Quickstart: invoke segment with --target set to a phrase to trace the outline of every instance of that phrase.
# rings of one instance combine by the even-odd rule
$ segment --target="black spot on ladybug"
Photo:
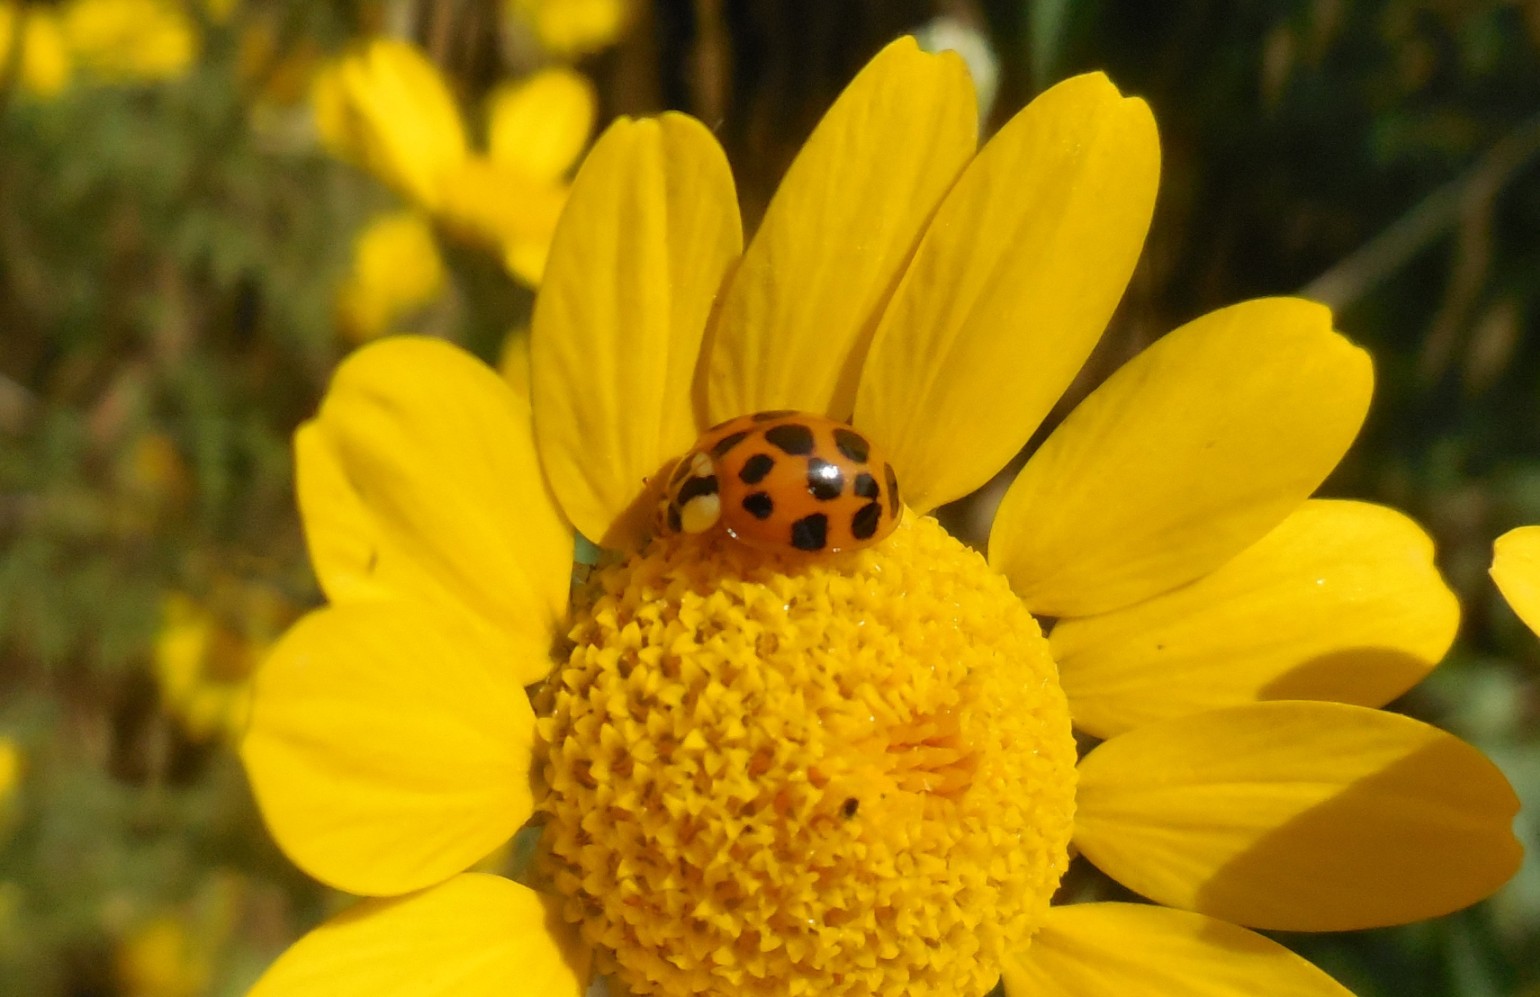
[[[764,422],[799,414],[794,410],[769,410],[751,414],[750,419],[755,422]]]
[[[814,447],[814,435],[809,427],[799,423],[788,423],[788,424],[772,427],[764,432],[765,439],[784,452],[790,455],[800,456],[810,454]]]
[[[834,430],[833,434],[837,447],[843,455],[853,462],[864,463],[868,460],[870,447],[869,442],[862,436],[852,430],[840,428]]]
[[[775,465],[775,459],[767,454],[757,454],[746,461],[739,472],[739,478],[743,483],[751,485],[760,483]]]
[[[900,513],[901,503],[896,475],[891,464],[886,464],[884,470],[888,492],[888,498],[890,509],[890,514],[896,519]]]
[[[873,500],[879,498],[879,488],[874,478],[868,473],[863,472],[856,477],[853,487],[853,494],[858,497]]]
[[[805,551],[819,551],[825,547],[827,535],[827,516],[821,513],[815,513],[797,520],[791,524],[791,543],[793,547]]]
[[[666,519],[669,532],[674,533],[679,533],[682,529],[682,524],[680,510],[676,505],[670,504],[667,509]]]
[[[843,476],[838,466],[813,456],[808,462],[807,480],[809,493],[815,498],[821,501],[828,501],[838,498],[842,492],[844,483]]]
[[[750,435],[748,431],[739,431],[723,438],[712,447],[711,453],[714,458],[721,458]]]
[[[851,523],[851,533],[856,539],[863,540],[868,539],[876,533],[882,517],[882,511],[880,503],[874,501],[866,504],[853,515]]]
[[[757,519],[762,520],[769,518],[774,510],[774,503],[770,495],[764,492],[754,492],[743,499],[741,504],[744,509]]]
[[[691,478],[679,488],[675,502],[680,507],[687,505],[690,501],[698,497],[718,493],[718,481],[714,475],[708,475]]]
[[[854,817],[858,810],[859,802],[858,798],[850,797],[845,800],[841,807],[841,812],[845,819],[849,819]]]

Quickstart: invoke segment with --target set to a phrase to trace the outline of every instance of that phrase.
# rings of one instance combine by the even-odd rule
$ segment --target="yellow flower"
[[[176,717],[190,737],[200,741],[220,737],[237,740],[245,729],[249,709],[251,677],[274,639],[295,616],[289,602],[263,587],[219,584],[201,600],[183,593],[170,593],[163,601],[161,626],[154,647],[154,667],[166,709]]]
[[[161,907],[132,916],[117,945],[114,960],[118,990],[126,997],[194,997],[221,991],[211,986],[243,914],[249,887],[244,876],[227,868],[204,869],[192,897],[173,907]]]
[[[173,440],[164,432],[152,430],[141,434],[124,452],[120,475],[124,490],[137,499],[155,506],[174,507],[186,503],[193,490],[192,474]]]
[[[976,100],[961,61],[899,40],[857,76],[807,141],[745,250],[725,156],[704,125],[678,114],[612,125],[578,173],[534,312],[527,394],[444,342],[400,337],[363,348],[341,366],[317,417],[296,434],[299,497],[313,562],[330,603],[285,635],[260,673],[243,757],[269,829],[299,866],[332,886],[373,897],[297,942],[253,993],[581,993],[591,964],[635,994],[984,995],[1002,976],[1009,995],[1345,993],[1323,973],[1249,929],[1337,930],[1414,921],[1462,907],[1494,891],[1517,867],[1513,792],[1491,762],[1447,733],[1378,709],[1425,676],[1451,643],[1458,615],[1423,531],[1399,513],[1366,503],[1309,499],[1357,434],[1371,393],[1371,366],[1318,305],[1283,298],[1244,302],[1181,326],[1100,386],[1034,453],[999,508],[987,561],[943,533],[930,511],[985,484],[1026,443],[1094,346],[1132,271],[1152,213],[1159,151],[1149,110],[1094,74],[1053,87],[976,150]],[[866,550],[758,552],[719,533],[645,538],[646,509],[704,425],[777,407],[844,418],[888,453],[908,504],[896,532]],[[1072,848],[1151,903],[1051,903]],[[531,819],[542,832],[531,884],[463,872]],[[610,548],[569,601],[573,531]],[[1070,721],[1095,744],[1077,763]]]
[[[436,239],[426,219],[417,211],[408,209],[377,217],[356,237],[351,271],[337,293],[336,308],[339,326],[346,337],[357,344],[375,338],[391,330],[397,323],[434,301],[444,290],[446,278]]]
[[[78,69],[106,82],[153,81],[182,76],[198,55],[200,43],[193,23],[182,6],[169,0],[69,0],[60,8],[63,33]]]
[[[23,89],[39,97],[51,97],[62,91],[71,76],[71,60],[58,15],[52,9],[0,2],[0,62],[11,56],[17,22],[22,24],[23,36],[18,55],[17,80]]]
[[[167,914],[152,918],[132,931],[119,948],[116,955],[116,969],[126,997],[195,997],[207,993],[212,975],[211,958],[190,935],[181,918]]]
[[[19,785],[22,771],[22,756],[18,745],[10,738],[0,735],[0,810],[4,809]]]
[[[24,759],[19,745],[11,738],[0,734],[0,843],[14,825],[17,814],[13,804],[24,770]],[[7,884],[0,883],[0,927],[6,927],[10,913],[4,889]]]
[[[197,57],[200,44],[195,25],[181,5],[170,0],[68,0],[56,8],[0,3],[0,52],[9,52],[17,17],[23,18],[25,36],[21,48],[19,79],[24,88],[44,98],[59,93],[76,73],[106,83],[166,80],[182,76]],[[211,11],[217,16],[219,9],[211,4]]]
[[[323,61],[322,49],[314,38],[307,36],[295,39],[281,37],[277,24],[265,20],[250,23],[241,31],[237,51],[237,78],[259,104],[287,108],[302,104],[313,90],[316,74]]]
[[[498,250],[510,272],[528,284],[538,283],[551,236],[567,194],[566,174],[581,152],[593,123],[594,97],[586,79],[566,69],[551,69],[496,91],[490,99],[487,154],[471,152],[453,97],[439,72],[416,47],[395,40],[375,39],[362,50],[323,69],[318,75],[312,97],[321,139],[335,154],[364,168],[437,217],[448,228],[470,241]]]
[[[528,26],[541,48],[561,58],[573,58],[602,49],[615,42],[629,25],[633,12],[632,0],[505,0],[506,15]]]

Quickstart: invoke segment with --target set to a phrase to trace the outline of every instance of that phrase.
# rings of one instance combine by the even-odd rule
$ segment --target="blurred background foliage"
[[[0,0],[0,994],[183,995],[241,993],[285,944],[342,902],[292,869],[266,838],[234,754],[248,676],[268,643],[317,598],[293,507],[288,436],[313,409],[338,358],[362,341],[398,330],[450,336],[519,377],[519,349],[550,230],[574,161],[596,128],[616,115],[685,109],[712,125],[729,152],[751,224],[801,141],[841,86],[889,38],[906,30],[969,54],[996,126],[1055,79],[1096,68],[1154,106],[1166,164],[1154,228],[1123,309],[1068,400],[1079,396],[1157,335],[1212,308],[1251,296],[1303,292],[1335,307],[1340,328],[1374,352],[1380,384],[1368,428],[1325,491],[1397,504],[1429,526],[1467,615],[1451,660],[1398,706],[1469,738],[1502,764],[1527,804],[1520,830],[1532,857],[1509,887],[1478,908],[1413,928],[1287,940],[1363,995],[1540,995],[1540,645],[1511,615],[1485,579],[1492,537],[1540,516],[1540,1],[1516,0],[1270,0],[1248,4],[1114,0],[471,0],[307,3],[300,0]],[[980,538],[998,488],[942,511],[963,534]],[[402,167],[438,155],[436,183]]]

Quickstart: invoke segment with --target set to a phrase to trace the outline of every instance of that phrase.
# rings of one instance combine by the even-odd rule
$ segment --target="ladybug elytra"
[[[789,548],[809,552],[851,550],[874,544],[892,532],[903,514],[893,467],[866,437],[849,426],[823,416],[781,409],[738,417],[708,429],[675,466],[659,505],[658,529],[665,534],[700,534],[719,527],[737,540],[762,550],[779,551]]]

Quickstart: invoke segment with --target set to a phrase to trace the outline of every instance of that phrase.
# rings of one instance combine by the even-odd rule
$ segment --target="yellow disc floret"
[[[811,557],[775,556],[717,537],[675,537],[594,576],[577,612],[570,660],[554,677],[550,714],[540,721],[547,787],[543,870],[608,970],[636,994],[979,997],[994,985],[1005,948],[1027,942],[1066,866],[1073,807],[1075,752],[1065,700],[1041,629],[997,574],[929,519],[911,516],[889,540],[863,551]]]

